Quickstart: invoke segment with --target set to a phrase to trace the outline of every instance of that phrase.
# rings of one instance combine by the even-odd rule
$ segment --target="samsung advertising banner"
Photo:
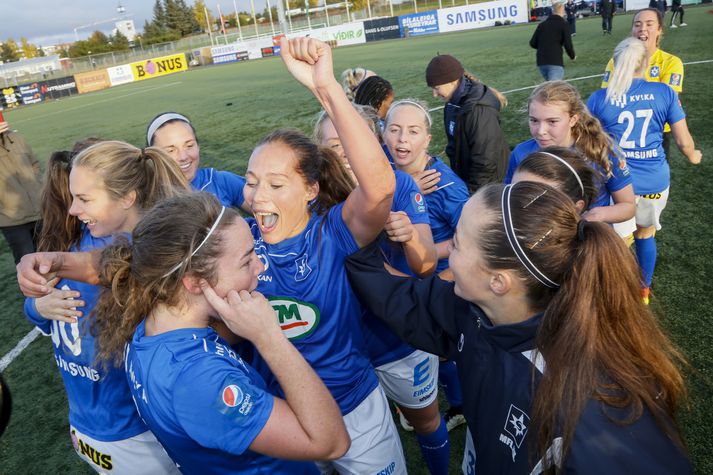
[[[526,23],[528,20],[528,13],[526,0],[500,0],[438,10],[438,27],[441,32],[447,32],[474,29],[494,26],[496,22],[504,23],[507,21],[511,23]]]
[[[400,28],[400,33],[401,37],[416,36],[431,34],[439,32],[439,14],[436,10],[425,12],[399,16]]]
[[[398,17],[389,17],[375,20],[364,21],[364,26],[365,38],[367,42],[391,39],[400,38],[400,25]]]

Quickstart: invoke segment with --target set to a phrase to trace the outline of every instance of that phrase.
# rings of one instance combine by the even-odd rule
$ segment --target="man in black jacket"
[[[607,34],[611,35],[612,26],[613,22],[613,16],[616,9],[616,5],[614,0],[602,0],[600,7],[600,12],[602,19],[602,24],[603,34]]]
[[[553,14],[549,16],[546,20],[539,24],[530,41],[530,47],[537,49],[537,65],[543,77],[546,81],[553,80],[561,80],[564,76],[564,69],[562,47],[566,49],[568,56],[574,61],[576,57],[571,38],[571,33],[568,26],[563,17],[564,13],[564,7],[563,3],[558,2],[553,4]]]

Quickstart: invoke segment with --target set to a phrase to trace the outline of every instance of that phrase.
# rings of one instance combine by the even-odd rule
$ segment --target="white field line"
[[[0,359],[0,373],[32,342],[41,334],[37,328],[33,328],[14,348]],[[156,89],[159,89],[179,84],[182,82],[180,81],[152,88],[134,92],[113,98],[109,98],[89,104],[78,106],[70,110],[79,109],[103,102],[107,102],[121,98],[126,97]],[[536,85],[502,92],[505,94],[534,88],[538,85]],[[601,75],[600,74],[569,79],[568,81],[575,81],[593,78]],[[709,63],[713,62],[712,60],[699,61],[684,63],[686,65]],[[429,109],[430,112],[442,109],[445,106]],[[43,118],[48,116],[66,111],[51,113],[43,115]],[[33,119],[25,119],[26,122]]]
[[[503,94],[507,94],[517,92],[533,89],[540,84],[519,88],[514,89],[506,91],[502,91]],[[584,76],[570,79],[566,79],[567,82],[571,82],[594,78],[603,76],[600,74],[595,74],[597,75]],[[709,63],[713,62],[713,59],[707,60],[688,62],[682,64],[686,65],[691,65]],[[436,111],[443,109],[444,105],[428,109],[430,113]]]
[[[12,122],[19,123],[28,122],[40,118],[44,119],[51,116],[65,113],[69,111],[72,111],[94,106],[98,104],[109,102],[135,95],[177,85],[182,83],[182,81],[178,81],[158,86],[151,87],[118,96],[108,98],[69,108],[58,111],[50,112],[39,117],[35,117],[17,120]]]
[[[15,347],[0,359],[0,374],[4,371],[17,356],[19,356],[24,349],[41,334],[40,330],[35,326],[26,336],[21,339]]]

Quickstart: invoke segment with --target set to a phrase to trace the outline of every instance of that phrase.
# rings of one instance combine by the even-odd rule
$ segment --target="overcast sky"
[[[48,46],[54,44],[74,41],[74,28],[90,25],[78,30],[79,39],[86,39],[93,31],[98,30],[110,33],[114,27],[114,21],[105,21],[119,18],[117,7],[120,2],[125,9],[124,17],[133,20],[137,31],[141,31],[145,20],[151,20],[154,0],[81,0],[0,0],[0,17],[2,17],[2,26],[0,30],[0,41],[12,38],[19,42],[20,37],[25,37],[36,45]],[[206,0],[206,4],[215,16],[217,12],[216,6],[219,2],[224,15],[233,12],[233,0]],[[236,2],[240,11],[249,11],[249,0],[240,0]],[[256,9],[264,10],[265,0],[255,0]],[[186,0],[187,4],[192,5],[195,0]],[[104,23],[92,25],[100,22]]]

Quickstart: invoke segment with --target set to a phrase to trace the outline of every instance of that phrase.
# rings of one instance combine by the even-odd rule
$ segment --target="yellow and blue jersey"
[[[659,49],[649,58],[649,65],[645,72],[645,80],[652,82],[660,82],[668,85],[679,94],[683,91],[684,69],[681,59],[676,56]],[[614,68],[613,59],[610,59],[606,68],[601,86],[601,88],[607,88],[611,73]],[[663,132],[670,132],[670,127],[667,122]]]

